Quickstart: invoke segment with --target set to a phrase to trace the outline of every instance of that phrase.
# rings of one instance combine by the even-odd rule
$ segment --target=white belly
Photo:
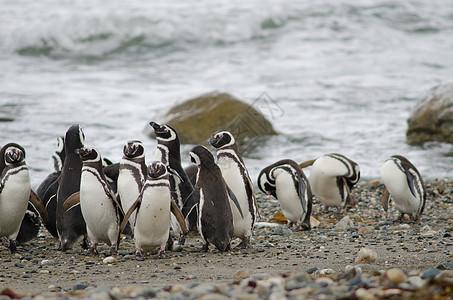
[[[329,206],[341,206],[343,205],[341,196],[337,184],[337,176],[341,176],[347,173],[347,169],[342,163],[335,159],[325,156],[318,158],[313,165],[310,175],[309,182],[313,193],[319,200],[323,204]]]
[[[82,172],[81,178],[80,195],[80,205],[83,217],[86,223],[88,236],[93,243],[104,242],[108,243],[109,245],[116,244],[119,231],[119,225],[114,206],[111,199],[106,194],[102,185],[92,173],[88,172]]]
[[[249,200],[252,201],[252,205],[254,205],[253,200],[248,198],[246,190],[239,167],[237,165],[234,161],[228,158],[219,158],[218,164],[222,172],[222,175],[229,188],[232,190],[236,197],[243,213],[243,218],[235,204],[230,199],[230,204],[233,216],[234,236],[239,238],[250,237],[252,234],[253,217],[249,209]]]
[[[26,211],[30,194],[30,179],[28,167],[24,167],[17,173],[10,177],[3,183],[4,185],[3,189],[0,195],[0,237],[4,236],[10,239],[15,239],[19,231],[21,223]]]
[[[276,178],[275,182],[276,184],[276,194],[284,215],[289,221],[296,222],[301,222],[305,216],[302,207],[299,196],[296,189],[294,185],[293,179],[291,175],[285,171],[275,172]]]
[[[134,238],[136,247],[148,251],[164,245],[167,241],[169,236],[170,222],[170,190],[166,187],[153,187],[146,190],[143,196],[139,210],[136,216],[134,232]]]
[[[380,169],[380,173],[384,183],[388,190],[398,210],[403,213],[414,215],[418,212],[421,203],[420,199],[413,196],[410,190],[408,185],[407,180],[405,173],[400,170],[392,160],[387,160]]]
[[[131,171],[127,169],[122,169],[119,174],[117,184],[118,193],[121,204],[124,211],[126,213],[139,196],[140,192],[140,188],[133,176]],[[135,216],[136,212],[134,211],[131,215],[129,220],[131,225],[133,225],[133,220],[135,220]]]

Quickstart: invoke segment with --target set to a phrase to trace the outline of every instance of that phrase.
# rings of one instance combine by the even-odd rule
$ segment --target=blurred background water
[[[387,157],[394,154],[404,154],[418,167],[424,177],[429,179],[452,177],[453,154],[452,145],[432,143],[419,148],[405,144],[406,120],[417,99],[433,86],[453,80],[453,6],[450,0],[412,1],[349,0],[281,1],[259,0],[234,1],[218,0],[126,1],[74,0],[0,1],[0,145],[13,141],[25,146],[34,188],[48,174],[56,140],[72,123],[81,123],[86,135],[86,145],[97,147],[103,155],[116,162],[121,158],[123,144],[130,139],[144,140],[150,162],[157,143],[144,135],[143,130],[158,113],[183,100],[215,90],[228,92],[251,104],[265,92],[281,109],[278,114],[270,115],[275,128],[282,135],[270,139],[245,159],[254,182],[261,168],[282,158],[304,161],[331,152],[340,152],[361,164],[362,177],[369,180],[378,178],[380,166]],[[189,162],[187,151],[192,147],[186,144],[183,155],[184,164]]]

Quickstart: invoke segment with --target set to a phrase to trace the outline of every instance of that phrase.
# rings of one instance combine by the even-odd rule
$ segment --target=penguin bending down
[[[101,156],[97,149],[83,147],[74,151],[80,156],[83,163],[81,174],[80,192],[74,194],[67,199],[64,204],[64,208],[66,212],[80,203],[80,208],[84,219],[86,223],[86,228],[91,244],[91,252],[98,255],[97,246],[99,242],[104,242],[111,246],[110,253],[112,255],[116,253],[119,245],[119,240],[120,234],[119,230],[121,221],[124,214],[119,203],[117,202],[115,194],[113,190],[107,181],[103,171],[103,164]]]
[[[307,178],[299,165],[292,160],[286,159],[279,161],[264,168],[260,173],[258,177],[258,186],[260,190],[275,197],[279,201],[284,215],[288,219],[288,224],[291,228],[295,224],[303,230],[311,230],[310,217],[312,209],[312,192]]]
[[[424,209],[426,198],[426,189],[422,178],[419,172],[413,164],[405,157],[399,155],[395,155],[390,158],[381,166],[380,171],[384,184],[382,203],[384,210],[387,211],[390,199],[390,195],[401,215],[398,220],[402,221],[405,214],[409,215],[412,220],[418,221]]]
[[[56,226],[56,218],[57,196],[58,188],[59,186],[58,179],[61,173],[65,158],[64,137],[59,137],[57,140],[57,149],[52,156],[52,171],[43,181],[39,186],[36,192],[37,196],[41,199],[42,203],[45,207],[48,217],[47,222],[43,222],[46,228],[52,236],[58,238],[58,234]]]
[[[127,142],[123,149],[123,156],[120,162],[118,180],[118,198],[125,212],[127,212],[139,196],[146,178],[147,168],[145,161],[145,151],[143,143],[137,140],[132,140]],[[135,219],[135,212],[133,212],[129,220],[131,228],[133,228]]]
[[[171,212],[175,215],[184,234],[187,233],[186,223],[182,214],[178,207],[171,199],[171,191],[167,167],[161,161],[154,161],[147,167],[147,176],[142,189],[138,198],[131,206],[127,212],[121,226],[121,231],[125,227],[131,214],[136,210],[135,220],[133,220],[134,228],[134,238],[136,249],[136,255],[139,260],[143,259],[144,253],[159,248],[157,258],[165,258],[165,249],[170,232]]]
[[[233,135],[227,131],[216,131],[207,142],[217,149],[217,164],[221,170],[223,178],[228,186],[235,195],[243,212],[242,216],[233,203],[229,203],[232,208],[234,231],[234,237],[241,238],[241,243],[237,246],[240,248],[246,248],[252,235],[254,223],[256,219],[257,209],[256,201],[251,180],[244,162],[239,153],[238,148]]]
[[[169,177],[172,194],[172,197],[181,210],[186,220],[189,231],[196,231],[197,221],[197,210],[193,209],[198,201],[194,192],[194,188],[187,175],[181,165],[180,144],[177,132],[170,125],[160,125],[154,122],[149,122],[155,132],[158,144],[155,154],[155,160],[160,161],[169,166]],[[181,235],[180,229],[173,217],[172,222],[172,226],[174,230],[179,231],[180,235],[180,243],[183,244],[185,237]]]
[[[58,181],[59,185],[57,195],[56,221],[56,225],[60,243],[59,249],[63,251],[72,248],[74,244],[82,240],[82,248],[87,249],[88,247],[86,239],[87,235],[86,226],[81,210],[80,205],[75,206],[66,212],[64,211],[63,204],[71,195],[80,191],[80,186],[82,163],[80,156],[74,151],[83,147],[85,138],[84,134],[80,125],[74,123],[67,131],[65,135],[65,161]]]
[[[29,201],[31,188],[29,170],[25,162],[25,150],[17,144],[13,143],[9,143],[3,147],[0,152],[1,157],[0,168],[0,237],[7,237],[9,241],[9,248],[11,252],[17,252],[16,239],[18,235],[21,224],[27,209],[27,204]]]
[[[310,173],[309,182],[313,193],[319,200],[323,204],[327,207],[338,207],[340,212],[345,205],[355,206],[357,201],[351,192],[352,188],[360,180],[360,169],[358,164],[341,154],[333,153],[324,155],[315,160],[309,161],[301,164],[302,168],[312,164],[312,168]]]
[[[201,236],[204,242],[203,250],[208,251],[209,244],[213,244],[221,253],[230,249],[230,243],[233,237],[234,232],[233,215],[230,204],[230,197],[242,215],[242,212],[238,201],[228,189],[219,166],[215,163],[214,158],[210,151],[205,146],[195,146],[190,153],[191,161],[198,166],[197,181],[195,188],[199,194],[198,229]]]

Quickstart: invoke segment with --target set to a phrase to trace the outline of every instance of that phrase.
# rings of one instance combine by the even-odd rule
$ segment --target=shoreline
[[[271,282],[280,287],[280,296],[290,296],[295,294],[325,296],[341,286],[349,292],[330,297],[340,299],[342,295],[371,295],[369,289],[374,288],[376,293],[393,289],[397,296],[404,298],[428,291],[427,287],[433,287],[439,293],[446,291],[445,282],[453,282],[453,179],[430,180],[425,183],[428,191],[426,206],[419,222],[392,223],[399,215],[392,204],[386,217],[380,203],[382,189],[377,181],[359,182],[352,191],[359,201],[358,206],[346,209],[341,214],[321,211],[319,203],[315,199],[312,216],[319,221],[319,225],[310,231],[291,231],[286,225],[272,226],[256,226],[249,249],[220,253],[211,246],[207,253],[198,251],[201,247],[201,238],[189,236],[184,247],[176,247],[176,251],[167,253],[169,258],[159,260],[148,254],[143,261],[135,261],[133,240],[124,238],[120,244],[119,252],[110,263],[102,262],[108,254],[108,246],[100,245],[100,255],[96,256],[89,254],[78,246],[64,253],[56,251],[57,241],[44,230],[33,240],[19,249],[18,253],[11,255],[4,244],[0,247],[0,285],[23,295],[53,297],[64,295],[81,298],[99,293],[127,296],[140,291],[147,291],[158,298],[174,296],[197,298],[191,294],[203,286],[207,289],[202,293],[229,296],[238,295],[268,299],[256,288],[261,285],[268,286],[271,293]],[[278,202],[271,197],[256,191],[261,217],[257,219],[259,225],[266,224],[279,210]],[[367,263],[355,263],[362,247],[376,251],[376,261]],[[386,269],[402,268],[406,280],[396,284],[388,281]],[[438,270],[439,265],[450,270]],[[233,247],[238,244],[238,240],[233,240]],[[433,277],[422,279],[423,274]],[[366,280],[374,284],[363,285]],[[288,283],[295,284],[288,289]],[[343,221],[347,215],[349,222]]]

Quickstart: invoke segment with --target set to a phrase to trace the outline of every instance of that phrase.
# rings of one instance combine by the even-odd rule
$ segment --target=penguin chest
[[[7,172],[2,180],[3,189],[1,190],[0,197],[0,237],[5,236],[11,239],[15,238],[19,230],[21,222],[26,212],[30,193],[30,179],[28,167],[21,167],[19,170],[13,169]]]
[[[101,240],[108,240],[108,231],[119,226],[115,208],[110,197],[108,197],[102,183],[98,179],[95,175],[90,172],[82,172],[80,191],[80,206],[82,214],[89,232]]]
[[[242,237],[251,235],[251,227],[253,222],[253,218],[250,209],[250,202],[254,205],[253,198],[248,196],[246,188],[246,178],[244,178],[240,168],[234,160],[226,158],[219,158],[218,164],[222,172],[222,175],[227,185],[235,195],[241,208],[243,214],[243,218],[238,209],[232,200],[230,198],[230,204],[233,216],[234,236],[238,237]]]
[[[339,188],[337,184],[337,177],[327,173],[322,170],[313,169],[310,174],[309,182],[313,193],[319,200],[322,204],[329,206],[342,206],[345,200],[341,195],[342,195]],[[342,191],[346,198],[347,191]]]
[[[143,250],[154,248],[163,245],[168,240],[170,225],[170,205],[171,201],[169,187],[153,187],[148,189],[143,193],[141,204],[136,216],[134,231],[134,237],[136,246],[145,249]]]
[[[118,187],[118,193],[120,201],[124,211],[127,212],[132,205],[137,199],[139,196],[141,187],[138,182],[140,179],[135,177],[133,171],[129,169],[122,169],[119,174],[117,183]],[[131,216],[131,220],[134,220],[135,216],[135,211]]]
[[[382,166],[380,170],[381,176],[397,208],[400,212],[409,214],[413,214],[417,213],[421,203],[421,197],[414,197],[409,187],[406,175],[391,159]]]
[[[303,217],[303,210],[299,195],[292,175],[286,172],[281,172],[276,178],[275,182],[276,186],[276,192],[277,198],[281,206],[283,213],[288,220],[294,222],[298,222],[302,221]]]

